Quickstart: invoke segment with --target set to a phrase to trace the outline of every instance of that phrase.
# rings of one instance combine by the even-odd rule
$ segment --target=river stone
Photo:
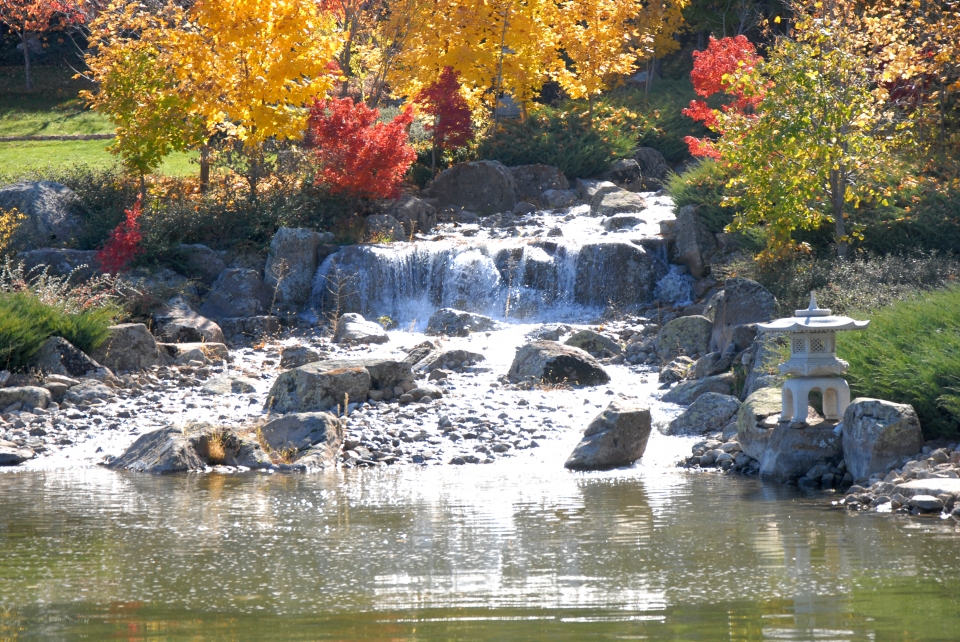
[[[577,192],[573,190],[558,190],[553,189],[545,191],[540,195],[539,200],[542,206],[546,209],[559,209],[571,207],[577,204],[578,200]]]
[[[339,450],[344,434],[345,425],[343,420],[328,412],[314,412],[289,414],[272,419],[260,427],[260,434],[271,450],[279,451],[293,451],[300,454],[310,449],[313,459],[322,461],[325,466],[334,464],[336,455]],[[327,457],[319,457],[324,450]]]
[[[157,337],[163,342],[172,343],[195,343],[202,342],[225,343],[224,334],[220,326],[213,321],[195,312],[187,300],[180,294],[168,300],[164,307],[153,313],[153,327]]]
[[[778,419],[782,409],[781,388],[763,388],[748,396],[741,406],[737,414],[737,439],[742,451],[754,459],[761,460],[773,430],[774,423],[770,423],[766,421],[770,416]]]
[[[583,439],[579,442],[564,465],[566,469],[579,470],[590,470],[605,469],[629,465],[643,456],[651,430],[651,417],[649,409],[615,400],[591,422],[585,430]]]
[[[855,480],[866,479],[876,473],[885,473],[888,465],[903,458],[920,452],[923,445],[923,438],[918,417],[912,406],[877,399],[857,398],[847,408],[843,417],[842,441],[844,457],[848,470]]]
[[[457,164],[442,172],[426,187],[423,194],[435,200],[438,207],[445,208],[464,209],[482,215],[512,211],[518,199],[516,182],[510,170],[498,161],[483,160]]]
[[[582,179],[578,178],[575,182],[575,188],[581,200],[587,203],[591,203],[595,195],[602,191],[615,191],[620,189],[614,184],[608,181],[592,179]]]
[[[16,466],[23,462],[33,458],[35,454],[33,450],[27,447],[22,447],[13,442],[4,440],[0,440],[0,466]]]
[[[366,368],[358,366],[346,367],[332,365],[337,362],[319,362],[305,365],[282,373],[276,380],[268,393],[265,408],[269,411],[281,413],[322,412],[337,406],[345,407],[345,403],[365,401],[371,387],[371,377]]]
[[[472,365],[479,363],[485,360],[485,356],[481,354],[459,349],[448,349],[446,350],[432,351],[426,356],[422,358],[415,363],[415,367],[420,371],[427,372],[436,368],[440,368],[457,371],[462,369],[463,364]]]
[[[574,293],[576,303],[587,306],[605,306],[611,304],[626,306],[637,305],[651,301],[658,280],[666,274],[666,267],[652,252],[628,242],[603,242],[583,245],[576,261],[575,273],[576,277]]]
[[[271,291],[275,293],[277,301],[296,306],[302,305],[309,300],[315,275],[318,267],[318,259],[317,250],[323,239],[319,233],[309,229],[280,227],[272,238],[264,270],[264,285]]]
[[[259,272],[251,269],[237,268],[226,268],[214,283],[206,300],[199,309],[199,313],[206,317],[217,319],[258,316],[270,310],[272,298],[271,293],[264,284]]]
[[[72,280],[73,284],[85,281],[99,272],[99,262],[96,257],[97,251],[88,251],[60,248],[42,248],[35,250],[17,253],[16,259],[23,263],[26,274],[30,276],[39,275],[45,268],[48,275],[53,276],[67,276],[73,274]]]
[[[407,240],[403,226],[397,219],[390,215],[381,215],[369,215],[365,221],[365,226],[364,239],[369,242],[390,242],[403,241]]]
[[[227,375],[225,374],[208,380],[204,382],[200,389],[202,394],[215,395],[220,396],[230,394],[247,394],[256,392],[255,385],[257,381],[248,377]]]
[[[736,379],[734,373],[724,373],[712,377],[681,382],[662,396],[661,401],[681,405],[689,405],[702,395],[708,392],[713,392],[725,395],[733,395]]]
[[[622,348],[618,342],[610,338],[588,329],[584,329],[577,332],[566,340],[563,344],[574,347],[579,348],[591,354],[597,354],[608,353],[612,356],[622,353]]]
[[[937,496],[945,494],[960,498],[960,479],[954,478],[927,478],[908,481],[897,485],[897,492],[907,497],[911,497],[915,495],[926,495]]]
[[[228,342],[238,343],[248,340],[258,339],[268,336],[276,336],[280,330],[280,324],[277,316],[259,315],[247,317],[223,318],[219,320],[219,324]]]
[[[602,220],[601,224],[604,229],[612,232],[624,229],[631,229],[637,226],[645,223],[644,219],[631,214],[619,214]]]
[[[47,374],[56,374],[73,377],[83,376],[90,372],[100,369],[101,365],[63,338],[54,336],[46,339],[38,351],[31,359],[31,367]]]
[[[817,464],[838,462],[842,456],[841,438],[835,433],[833,424],[806,425],[797,429],[787,423],[779,423],[773,429],[760,462],[760,476],[782,482],[791,481],[799,478]]]
[[[708,352],[713,325],[707,317],[697,316],[686,316],[671,320],[663,327],[658,335],[655,343],[657,354],[662,362],[668,362],[680,355],[684,355],[695,358]]]
[[[204,469],[204,463],[197,454],[193,446],[184,434],[183,429],[176,427],[166,427],[142,435],[118,458],[107,464],[110,469],[139,472],[166,473],[195,471]]]
[[[535,204],[538,198],[545,192],[549,190],[569,190],[568,180],[559,168],[539,163],[534,164],[514,166],[509,168],[515,182],[518,198]],[[542,203],[543,207],[549,207]]]
[[[282,348],[280,359],[280,367],[286,369],[298,367],[306,364],[320,361],[320,354],[316,351],[306,346],[291,346]]]
[[[739,409],[741,403],[736,397],[712,392],[706,392],[695,400],[683,413],[669,423],[666,430],[666,434],[671,435],[694,434],[711,434],[722,430]]]
[[[621,189],[610,191],[599,191],[591,200],[590,216],[597,217],[609,217],[619,214],[636,214],[648,208],[647,203],[645,199],[635,193]]]
[[[251,436],[241,435],[231,429],[220,427],[204,422],[198,422],[187,425],[183,430],[186,436],[199,458],[207,465],[241,466],[256,469],[273,467],[270,459],[258,442]],[[223,457],[215,457],[221,449]],[[215,444],[217,448],[210,448]]]
[[[197,357],[197,360],[213,363],[220,363],[230,361],[231,359],[227,346],[222,343],[193,342],[195,343],[158,343],[158,347],[178,365],[189,363],[190,358]]]
[[[655,191],[661,189],[664,185],[669,171],[669,167],[664,157],[658,150],[648,147],[640,147],[635,152],[633,158],[637,161],[643,178],[644,191]]]
[[[427,234],[437,225],[437,217],[436,208],[413,196],[403,195],[384,213],[395,218],[403,226],[405,238],[411,238],[416,233]]]
[[[115,391],[109,387],[97,381],[89,379],[85,379],[78,384],[69,388],[69,389],[64,395],[63,400],[75,404],[88,403],[95,400],[100,401],[107,401],[113,399],[116,395]]]
[[[473,332],[490,331],[497,330],[498,324],[492,319],[482,315],[449,308],[441,308],[430,316],[425,334],[432,335],[440,335],[464,337]]]
[[[389,341],[389,337],[385,329],[377,323],[365,320],[362,315],[355,313],[346,313],[339,318],[333,341],[337,343],[358,344],[381,344]]]
[[[7,210],[16,209],[27,218],[19,224],[10,240],[8,249],[22,251],[71,244],[81,231],[82,223],[76,212],[80,206],[80,199],[69,187],[55,182],[47,181],[27,181],[0,187],[0,209]]]
[[[11,405],[19,402],[25,406],[31,406],[37,408],[46,408],[49,404],[51,400],[50,392],[44,388],[36,386],[23,386],[19,387],[14,387],[0,388],[0,409],[5,408]]]
[[[104,342],[90,353],[91,358],[115,372],[120,371],[136,371],[146,369],[155,365],[165,365],[171,360],[162,352],[155,339],[144,324],[138,323],[126,323],[109,327],[109,336]]]
[[[694,205],[680,207],[674,228],[675,240],[675,253],[674,262],[688,267],[691,274],[696,278],[704,278],[709,272],[709,265],[713,259],[717,246],[716,238],[700,220],[696,213],[698,207]]]
[[[943,509],[943,501],[937,497],[924,494],[915,494],[910,499],[910,504],[915,507],[924,512],[941,512]]]
[[[549,341],[537,341],[521,347],[517,352],[508,374],[509,378],[514,381],[532,381],[548,383],[569,383],[583,385],[597,385],[609,382],[610,378],[597,361],[586,352],[580,349]]]
[[[612,167],[601,177],[605,180],[611,182],[624,189],[631,192],[645,191],[645,186],[641,169],[639,163],[633,159],[620,159],[613,163]]]
[[[226,266],[221,254],[202,244],[182,244],[176,247],[175,252],[182,266],[184,275],[190,278],[197,280],[205,285],[210,285],[217,279]]]
[[[734,278],[726,281],[722,290],[713,296],[708,304],[714,310],[711,346],[713,350],[723,351],[732,340],[734,328],[746,324],[769,321],[776,316],[776,298],[758,282],[742,278]]]
[[[679,356],[661,369],[658,376],[659,383],[672,383],[682,381],[687,375],[691,369],[693,362],[689,357],[683,356]]]

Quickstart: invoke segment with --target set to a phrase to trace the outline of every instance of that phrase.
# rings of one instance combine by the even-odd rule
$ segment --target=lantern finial
[[[809,307],[804,310],[795,310],[795,316],[804,318],[815,317],[821,317],[830,316],[832,312],[830,309],[823,309],[819,308],[815,297],[815,293],[811,290],[810,295],[810,300]]]

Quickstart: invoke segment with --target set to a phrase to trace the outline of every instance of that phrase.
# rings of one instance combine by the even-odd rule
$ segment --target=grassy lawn
[[[0,142],[0,177],[17,177],[37,170],[75,165],[83,165],[91,167],[108,167],[118,162],[118,158],[105,150],[110,141],[94,140],[92,141],[50,141]],[[166,159],[160,169],[160,173],[173,176],[182,176],[196,174],[200,171],[198,165],[189,161],[198,155],[194,153],[173,154]]]

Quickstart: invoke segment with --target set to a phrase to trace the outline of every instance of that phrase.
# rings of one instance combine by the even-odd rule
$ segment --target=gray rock
[[[102,366],[83,352],[61,337],[48,337],[31,360],[32,367],[46,374],[56,374],[75,377],[83,376],[92,371],[96,371]]]
[[[440,173],[424,190],[425,195],[436,200],[437,206],[443,208],[465,209],[483,215],[511,211],[516,204],[518,198],[516,182],[511,171],[498,161],[475,161],[455,165]]]
[[[280,367],[286,369],[298,367],[306,364],[321,361],[320,354],[316,351],[306,346],[292,346],[281,349]]]
[[[560,190],[552,189],[543,191],[538,200],[545,209],[559,209],[571,207],[577,204],[578,200],[577,192],[573,190]]]
[[[694,434],[710,434],[720,431],[738,411],[740,407],[740,402],[736,397],[712,392],[706,392],[700,396],[680,415],[669,423],[665,433],[671,435]]]
[[[723,374],[696,380],[682,382],[664,394],[661,400],[664,402],[685,405],[691,404],[704,393],[713,392],[725,395],[733,395],[736,377],[731,372]]]
[[[535,213],[537,210],[537,206],[525,201],[519,201],[510,213],[514,216],[523,216],[529,214]]]
[[[569,184],[563,172],[558,168],[543,164],[532,164],[510,167],[509,169],[514,179],[518,198],[534,203],[545,192],[549,190],[569,190]],[[552,207],[541,201],[539,201],[543,207]]]
[[[776,315],[776,298],[758,282],[742,278],[734,278],[726,281],[722,290],[712,297],[708,305],[714,309],[713,329],[711,337],[711,348],[722,352],[733,337],[733,332],[738,326],[772,320]]]
[[[910,500],[910,504],[924,512],[942,512],[944,505],[942,500],[934,496],[921,494],[915,494]]]
[[[683,356],[679,356],[673,360],[661,369],[658,376],[659,383],[672,383],[681,381],[687,376],[693,365],[693,361],[689,357]]]
[[[200,361],[216,363],[231,361],[228,349],[225,344],[214,342],[195,342],[191,343],[157,343],[161,350],[176,363],[185,363],[189,360],[187,355],[197,355]]]
[[[833,424],[807,425],[801,428],[795,428],[786,423],[780,423],[773,429],[760,463],[760,476],[782,482],[798,479],[814,466],[821,463],[836,463],[842,456],[841,438],[835,433]]]
[[[674,319],[665,324],[658,335],[655,344],[658,357],[665,363],[679,356],[683,355],[695,358],[708,352],[713,325],[708,318],[700,316],[687,316]]]
[[[259,316],[228,318],[220,318],[219,323],[227,342],[238,343],[260,339],[267,336],[276,336],[280,330],[279,319],[275,316],[257,315]]]
[[[602,177],[605,180],[611,182],[620,187],[631,192],[645,191],[645,185],[641,169],[638,162],[633,159],[620,159],[614,163],[611,167]]]
[[[609,242],[605,243],[592,243],[582,246],[576,262],[576,279],[574,291],[575,301],[579,304],[589,306],[605,306],[611,303],[623,306],[639,305],[650,301],[659,279],[666,274],[666,268],[651,251],[628,242]]]
[[[701,278],[709,274],[709,266],[713,259],[717,246],[716,238],[699,219],[696,213],[697,206],[689,205],[680,208],[674,228],[674,232],[676,236],[675,245],[676,255],[672,261],[687,266],[694,278]]]
[[[581,200],[587,203],[591,203],[596,194],[602,191],[615,191],[619,189],[613,182],[591,179],[577,179],[575,183],[575,188]]]
[[[575,448],[564,465],[567,469],[578,470],[590,470],[605,469],[629,465],[641,458],[645,450],[651,429],[651,417],[649,409],[628,404],[621,401],[614,401],[589,424],[580,443]]]
[[[269,291],[275,292],[276,300],[294,306],[300,306],[309,300],[314,277],[319,264],[317,250],[324,238],[318,233],[310,229],[280,227],[272,239],[264,271],[264,284]]]
[[[271,293],[265,285],[259,273],[251,269],[237,268],[226,268],[214,283],[206,300],[199,310],[200,315],[215,319],[259,316],[270,310],[272,299]]]
[[[521,347],[517,352],[508,374],[509,378],[514,381],[532,381],[548,383],[566,383],[584,385],[597,385],[609,382],[611,378],[595,359],[583,350],[549,341],[537,341]]]
[[[954,478],[930,478],[907,481],[896,486],[897,492],[906,497],[912,497],[916,495],[924,495],[937,496],[945,494],[960,497],[960,479]]]
[[[202,244],[181,244],[176,249],[176,254],[183,266],[183,272],[187,277],[195,279],[206,285],[212,284],[219,276],[226,266],[221,254]]]
[[[404,238],[411,238],[416,233],[427,234],[437,225],[437,215],[436,208],[415,197],[406,195],[400,197],[385,213],[395,218],[402,226],[404,230]]]
[[[631,229],[646,222],[639,217],[631,214],[619,214],[602,220],[601,225],[608,231],[617,231],[625,229]]]
[[[635,193],[620,189],[610,191],[600,191],[592,198],[591,203],[590,215],[594,217],[609,217],[619,214],[635,214],[647,209],[647,203],[642,197]]]
[[[381,344],[389,341],[389,336],[382,326],[377,323],[365,320],[359,313],[348,313],[342,315],[338,321],[337,328],[333,341],[337,343],[358,344]]]
[[[0,440],[0,466],[15,466],[25,461],[32,459],[35,455],[34,451],[27,447],[22,447],[13,442],[4,440]]]
[[[842,440],[844,457],[848,470],[855,480],[866,479],[877,473],[885,473],[889,464],[920,452],[923,445],[923,438],[918,418],[912,406],[875,399],[857,398],[849,405],[843,416]]]
[[[755,459],[762,460],[768,442],[778,421],[782,409],[781,388],[763,388],[748,396],[739,409],[737,416],[737,439],[744,453]]]
[[[136,371],[148,368],[155,365],[165,365],[170,361],[168,356],[161,350],[153,336],[144,324],[132,323],[114,325],[109,328],[110,334],[104,342],[90,353],[91,358],[115,372],[120,371]]]
[[[160,429],[141,436],[118,458],[107,465],[110,469],[160,474],[203,470],[205,466],[218,464],[256,468],[270,467],[271,463],[257,442],[226,429],[218,428],[206,423],[190,424],[184,428],[170,427]]]
[[[347,395],[350,403],[365,401],[370,390],[391,391],[405,382],[412,382],[414,378],[410,364],[387,359],[356,359],[352,360],[333,360],[311,363],[286,371],[279,376],[268,394],[266,407],[280,413],[326,411],[337,405],[342,406]]]
[[[343,439],[345,426],[344,421],[329,412],[316,412],[314,413],[294,413],[271,419],[259,429],[262,438],[272,450],[299,453],[310,452],[312,467],[324,467],[333,465]]]
[[[167,299],[178,294],[189,294],[195,296],[199,296],[199,291],[195,284],[184,276],[168,268],[144,267],[137,267],[120,277],[121,282],[131,289],[147,293],[155,298]]]
[[[94,401],[107,401],[113,399],[116,395],[115,391],[107,386],[95,380],[85,379],[78,384],[69,388],[69,389],[64,395],[63,400],[75,404]]]
[[[403,241],[407,240],[406,233],[402,224],[395,217],[388,215],[371,215],[366,218],[364,238],[368,241],[379,242],[388,242]]]
[[[53,246],[62,246],[72,243],[80,233],[82,225],[77,213],[79,206],[79,198],[72,190],[64,185],[49,181],[27,181],[0,187],[0,209],[7,210],[16,209],[27,218],[20,224],[10,240],[9,249],[24,251]]]
[[[429,318],[426,331],[427,335],[440,335],[464,337],[473,332],[491,331],[497,329],[498,325],[496,321],[486,316],[450,308],[440,308]]]
[[[459,349],[442,350],[432,351],[414,364],[418,371],[428,372],[436,368],[442,368],[457,371],[463,368],[463,364],[472,365],[479,363],[485,360],[485,356],[481,354]]]
[[[24,264],[24,268],[28,276],[37,276],[45,270],[49,276],[67,276],[73,273],[72,282],[77,283],[85,281],[99,272],[99,261],[95,258],[98,252],[59,248],[42,248],[18,253],[16,259]]]
[[[154,312],[153,317],[155,334],[161,341],[171,343],[195,343],[202,342],[225,343],[224,332],[218,324],[194,311],[188,301],[182,295],[177,295],[168,301],[164,307]]]
[[[37,408],[45,408],[49,405],[51,398],[49,391],[44,388],[36,386],[22,386],[14,387],[0,388],[0,409],[5,408],[16,403],[20,403],[26,406],[31,406]]]
[[[599,354],[608,353],[607,357],[622,353],[622,349],[619,343],[610,338],[588,329],[584,329],[577,332],[566,340],[563,344],[574,347],[579,348],[591,354]]]
[[[201,388],[201,393],[209,395],[245,394],[254,393],[256,390],[255,386],[256,380],[247,377],[228,375],[225,374],[205,381]]]
[[[634,154],[634,159],[638,163],[643,179],[644,191],[655,191],[661,189],[665,184],[666,179],[669,172],[669,167],[665,159],[661,153],[655,149],[648,147],[640,147]]]

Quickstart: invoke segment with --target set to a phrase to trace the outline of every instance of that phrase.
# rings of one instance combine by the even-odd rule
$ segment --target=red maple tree
[[[125,210],[126,218],[111,233],[107,241],[96,256],[103,272],[113,274],[117,274],[127,267],[137,255],[144,251],[139,245],[142,240],[142,235],[140,230],[139,219],[142,213],[142,202],[140,197],[130,209]]]
[[[326,185],[332,193],[341,193],[368,199],[397,198],[400,194],[400,184],[417,155],[408,141],[408,129],[413,120],[412,110],[408,107],[388,123],[378,122],[379,110],[369,108],[361,102],[356,104],[349,98],[315,101],[311,109],[309,122],[310,138],[320,168],[315,180],[318,185]]]
[[[438,150],[461,147],[466,144],[474,135],[471,119],[471,112],[461,92],[458,72],[448,65],[443,70],[437,81],[421,90],[414,100],[420,105],[420,112],[433,117],[433,123],[424,128],[432,133],[432,169],[435,173]]]
[[[717,40],[711,36],[706,50],[693,53],[694,65],[691,77],[695,92],[704,99],[722,93],[728,101],[720,107],[725,111],[734,110],[746,115],[750,114],[764,97],[762,91],[747,94],[742,87],[731,83],[731,77],[735,72],[752,70],[761,60],[754,47],[744,35]],[[703,100],[693,100],[681,113],[713,129],[717,124],[717,112],[709,107]],[[692,155],[719,158],[719,153],[710,140],[686,136],[685,140]]]
[[[20,39],[24,54],[26,89],[32,91],[31,64],[29,50],[29,43],[36,36],[42,33],[64,29],[70,25],[79,24],[85,21],[85,16],[79,3],[74,0],[0,0],[0,22],[6,25]]]

